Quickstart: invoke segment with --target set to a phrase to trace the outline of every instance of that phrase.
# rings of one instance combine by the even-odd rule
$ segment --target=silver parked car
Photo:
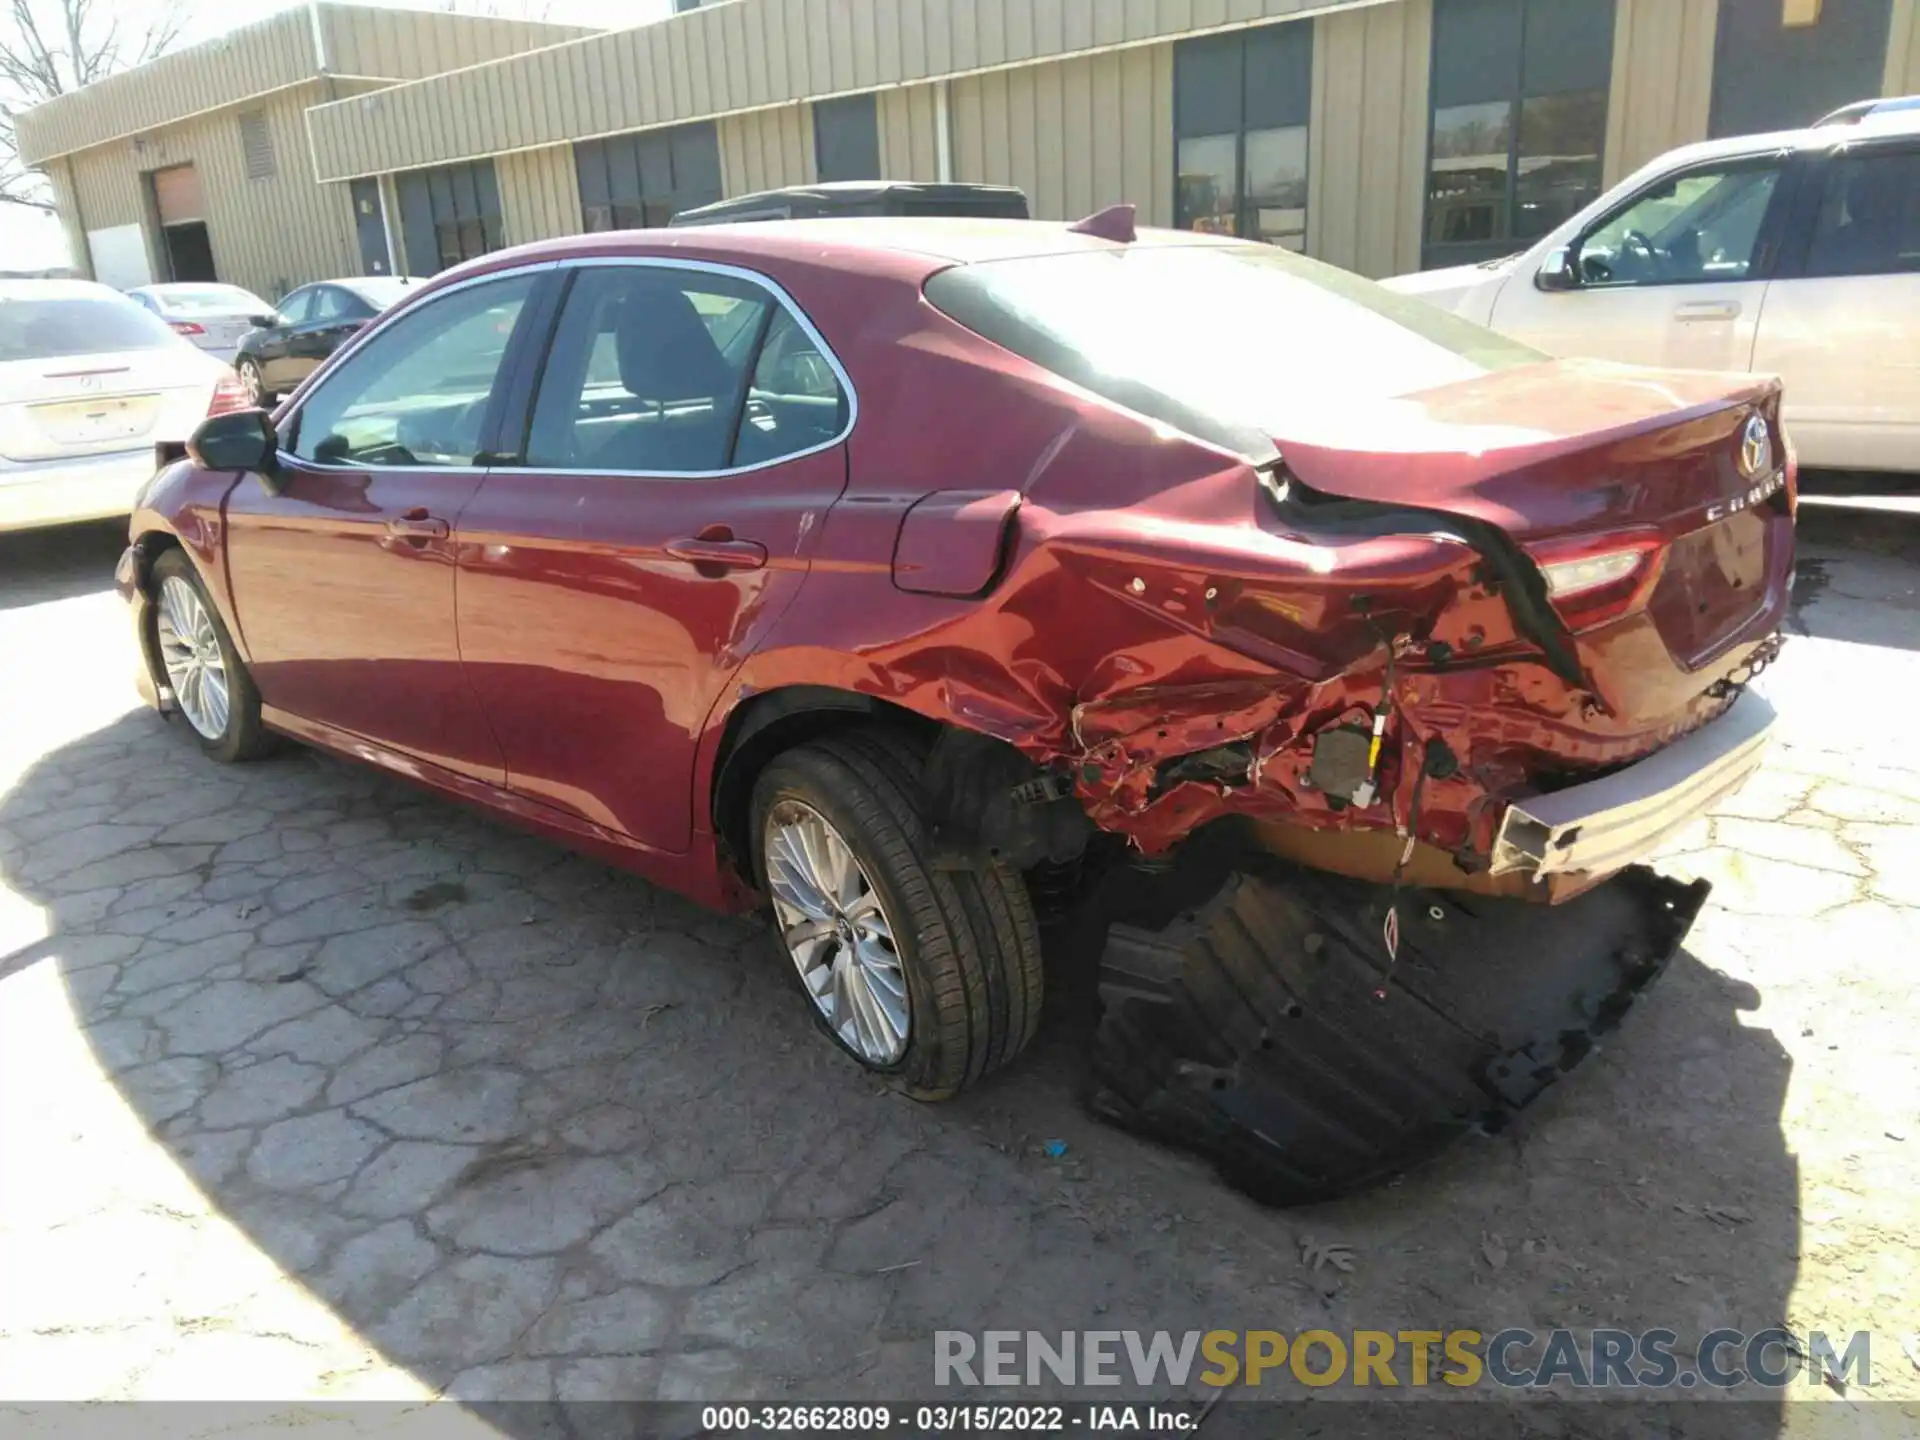
[[[274,307],[246,289],[227,284],[182,282],[147,285],[126,291],[128,296],[167,323],[177,333],[201,349],[230,364],[235,359],[241,338],[257,326],[259,318],[273,314]]]
[[[246,407],[246,396],[230,367],[196,348],[150,312],[108,287],[86,281],[0,280],[0,532],[129,514],[138,491],[154,473],[157,446],[180,446],[205,416]]]

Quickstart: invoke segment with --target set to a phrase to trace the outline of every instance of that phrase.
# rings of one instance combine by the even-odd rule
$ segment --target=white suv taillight
[[[251,408],[251,402],[244,386],[236,375],[229,373],[224,375],[216,382],[207,413],[208,417]]]

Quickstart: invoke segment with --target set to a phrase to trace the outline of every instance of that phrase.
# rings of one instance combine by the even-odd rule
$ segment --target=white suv
[[[1520,255],[1500,261],[1399,277],[1384,283],[1551,353],[1657,365],[1780,374],[1785,381],[1784,417],[1803,466],[1920,473],[1920,108],[1896,101],[1849,107],[1810,129],[1684,146],[1649,164]]]

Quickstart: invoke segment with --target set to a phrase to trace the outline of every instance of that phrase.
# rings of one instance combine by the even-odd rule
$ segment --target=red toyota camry
[[[259,756],[279,734],[383,766],[724,908],[770,904],[779,941],[827,1033],[854,1058],[923,1097],[947,1096],[1015,1057],[1036,1031],[1044,976],[1036,911],[1119,871],[1136,899],[1201,851],[1229,856],[1197,896],[1233,893],[1243,940],[1169,941],[1159,974],[1108,959],[1102,994],[1187,1015],[1191,1042],[1148,1063],[1140,1010],[1106,1081],[1139,1113],[1189,1082],[1215,1093],[1264,1083],[1312,1117],[1339,1108],[1304,1079],[1254,1073],[1316,1052],[1280,1027],[1326,1002],[1316,967],[1352,957],[1394,1024],[1449,1006],[1444,933],[1496,913],[1597,916],[1637,861],[1757,767],[1773,716],[1746,683],[1775,653],[1792,567],[1793,466],[1771,380],[1552,360],[1329,266],[1253,243],[1133,229],[1119,212],[1074,227],[1005,221],[827,220],[591,236],[510,250],[446,273],[365,331],[275,411],[213,417],[142,495],[119,580],[134,609],[153,698],[223,762]],[[1618,917],[1605,980],[1566,979],[1594,1029],[1676,948],[1699,897],[1640,889]],[[1335,1140],[1294,1127],[1290,1141],[1322,1190],[1379,1170],[1380,1154],[1325,1159]],[[1245,895],[1255,881],[1284,906],[1353,918],[1263,930]],[[1531,1094],[1483,1055],[1468,1091],[1516,1105]],[[1243,1000],[1221,1011],[1203,971],[1239,965]],[[1224,923],[1185,893],[1150,925]]]

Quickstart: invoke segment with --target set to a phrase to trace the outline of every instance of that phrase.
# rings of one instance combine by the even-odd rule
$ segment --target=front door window
[[[1775,164],[1696,171],[1668,180],[1637,198],[1581,241],[1578,258],[1583,284],[1590,286],[1684,284],[1748,279],[1758,257],[1763,224],[1782,173]]]

